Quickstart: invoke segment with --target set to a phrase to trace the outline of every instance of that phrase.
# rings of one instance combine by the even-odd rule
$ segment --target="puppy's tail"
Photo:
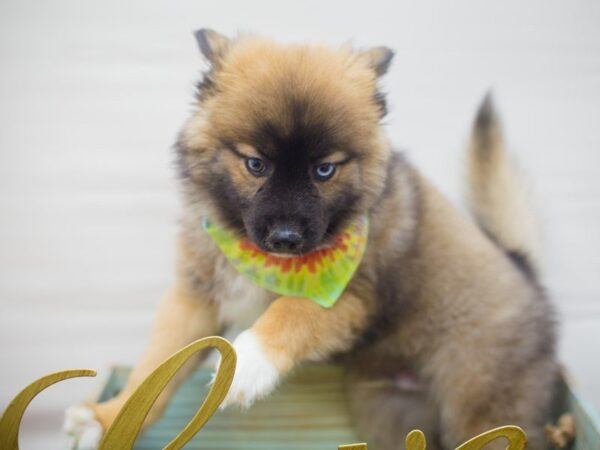
[[[515,264],[532,279],[536,279],[540,267],[539,236],[537,221],[532,204],[529,191],[519,169],[507,153],[499,120],[493,104],[492,95],[488,93],[481,104],[474,121],[468,153],[468,198],[472,212],[479,226],[499,247],[503,249]]]

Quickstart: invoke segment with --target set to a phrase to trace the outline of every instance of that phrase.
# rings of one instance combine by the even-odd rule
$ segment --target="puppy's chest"
[[[219,306],[219,322],[228,330],[227,335],[232,337],[252,325],[277,296],[257,285],[234,269],[231,264],[220,254],[215,260],[215,269],[213,277],[213,295]]]

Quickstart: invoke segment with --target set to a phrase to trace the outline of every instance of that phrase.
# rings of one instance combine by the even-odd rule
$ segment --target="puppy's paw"
[[[220,410],[230,405],[238,405],[245,408],[250,407],[255,401],[268,395],[276,386],[280,377],[280,373],[263,349],[258,339],[252,330],[246,330],[239,335],[233,344],[237,355],[237,364],[233,381],[228,393],[220,407]]]
[[[103,427],[96,418],[94,410],[90,407],[81,405],[82,406],[72,406],[66,410],[65,419],[63,426],[64,432],[76,438],[78,445],[78,449],[83,450],[96,450],[103,434]]]

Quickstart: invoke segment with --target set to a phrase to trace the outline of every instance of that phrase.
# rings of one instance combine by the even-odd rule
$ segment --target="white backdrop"
[[[593,1],[461,1],[457,2],[343,1],[162,1],[1,0],[0,13],[0,408],[30,381],[50,371],[72,367],[104,368],[112,362],[132,363],[142,348],[156,302],[171,280],[173,240],[178,203],[170,146],[187,112],[202,62],[190,32],[206,26],[231,34],[238,30],[253,30],[284,41],[342,43],[351,38],[358,47],[384,44],[396,49],[396,58],[384,85],[390,94],[389,134],[434,181],[457,202],[461,201],[462,151],[475,107],[489,86],[494,89],[512,146],[532,178],[545,228],[547,256],[546,281],[561,314],[561,355],[587,397],[600,407],[600,167],[600,3]],[[32,405],[24,423],[22,446],[27,449],[57,448],[63,407],[80,400],[93,385],[93,380],[69,381],[40,396]]]

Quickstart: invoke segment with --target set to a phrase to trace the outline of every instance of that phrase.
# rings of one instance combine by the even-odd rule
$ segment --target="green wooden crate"
[[[355,434],[349,413],[343,380],[344,372],[340,367],[321,365],[306,367],[287,380],[280,389],[266,400],[257,403],[246,413],[236,409],[229,409],[216,413],[207,424],[184,448],[192,450],[335,450],[339,445],[360,442],[360,438]],[[200,368],[176,392],[162,418],[137,439],[134,450],[160,450],[182,429],[197,410],[207,391],[207,385],[213,375],[209,369]],[[567,412],[574,413],[577,429],[577,438],[571,450],[600,450],[600,419],[595,411],[578,398],[562,377],[558,383],[553,415],[548,421],[555,421],[560,414]],[[113,369],[94,399],[104,401],[116,395],[125,383],[129,372],[127,368],[118,367]],[[76,444],[72,444],[68,449],[77,450]]]

